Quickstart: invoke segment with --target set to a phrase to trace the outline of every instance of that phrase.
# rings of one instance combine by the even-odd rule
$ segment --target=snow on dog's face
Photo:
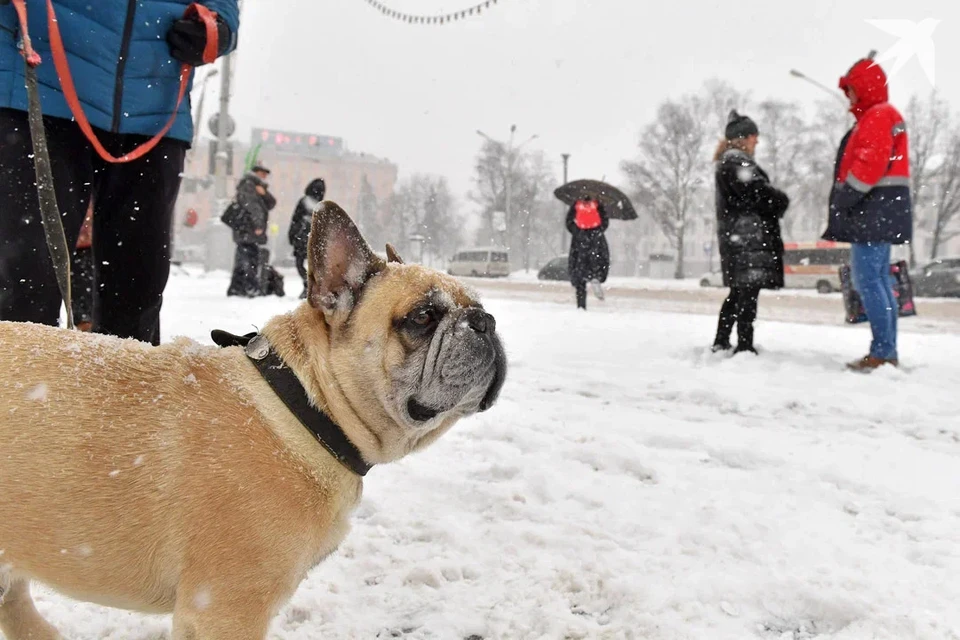
[[[395,441],[399,456],[430,443],[462,417],[490,408],[494,404],[505,379],[506,358],[494,319],[462,284],[446,274],[416,265],[405,265],[389,245],[386,262],[372,251],[346,213],[333,202],[324,202],[314,216],[309,243],[308,302],[323,315],[329,329],[330,355],[327,365],[353,408],[380,440]]]

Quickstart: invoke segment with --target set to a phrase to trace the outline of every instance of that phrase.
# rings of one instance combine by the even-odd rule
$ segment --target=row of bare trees
[[[676,252],[675,277],[684,277],[684,246],[694,222],[714,217],[712,156],[732,107],[751,115],[758,123],[761,133],[758,160],[770,175],[772,182],[791,195],[792,206],[783,222],[784,237],[795,240],[816,240],[824,225],[837,145],[853,122],[839,101],[819,103],[808,111],[795,104],[777,100],[757,101],[725,82],[709,81],[698,92],[662,102],[654,119],[640,132],[637,157],[621,163],[638,210],[654,222]],[[935,95],[925,98],[913,97],[905,111],[911,142],[911,161],[916,233],[928,235],[929,257],[934,259],[946,242],[960,234],[960,115]],[[640,232],[642,225],[624,228],[627,234]]]
[[[776,99],[757,100],[727,83],[713,79],[695,93],[662,102],[653,120],[640,132],[636,157],[621,163],[637,210],[660,231],[676,253],[675,277],[685,277],[684,250],[692,229],[714,221],[712,157],[731,109],[752,115],[761,131],[758,159],[776,185],[791,195],[791,207],[782,223],[785,240],[817,240],[825,225],[827,201],[832,181],[837,144],[853,121],[840,101],[825,101],[808,108]],[[465,242],[500,245],[510,249],[515,267],[537,266],[566,248],[561,206],[551,195],[558,182],[555,169],[540,150],[527,150],[486,138],[476,156],[474,186],[468,197],[480,210],[479,226],[469,226],[444,177],[418,174],[400,183],[381,213],[379,223],[370,232],[378,241],[390,239],[412,259],[441,264]],[[913,97],[904,110],[910,137],[915,234],[925,249],[923,258],[936,259],[947,242],[960,235],[960,116],[935,94],[928,97]],[[621,226],[628,248],[651,228],[642,222]],[[915,264],[915,243],[909,247]]]
[[[456,200],[452,193],[446,178],[428,174],[415,174],[397,184],[390,198],[380,210],[379,221],[368,229],[362,229],[376,247],[383,247],[386,242],[391,242],[406,260],[441,266],[460,245],[462,240],[463,219]]]

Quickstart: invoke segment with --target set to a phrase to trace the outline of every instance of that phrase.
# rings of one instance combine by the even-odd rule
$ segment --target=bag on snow
[[[917,316],[914,300],[912,283],[909,276],[908,264],[902,260],[890,265],[890,272],[894,282],[893,287],[894,295],[898,303],[898,313],[899,317]],[[868,320],[860,297],[853,287],[850,265],[843,265],[839,271],[847,323],[854,324],[865,322]]]

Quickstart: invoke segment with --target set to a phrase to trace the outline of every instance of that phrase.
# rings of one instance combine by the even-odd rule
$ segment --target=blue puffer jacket
[[[53,0],[72,75],[85,113],[93,126],[107,132],[153,135],[160,131],[172,113],[176,101],[181,63],[171,57],[165,35],[174,22],[182,16],[191,0]],[[18,52],[19,28],[13,5],[0,7],[0,107],[27,111],[23,58]],[[51,56],[47,25],[46,2],[28,0],[29,28],[34,47],[44,60],[38,70],[43,112],[49,116],[72,119]],[[218,14],[234,33],[231,51],[235,45],[239,22],[238,0],[205,0],[200,3]],[[193,138],[189,99],[185,98],[168,136],[188,142]]]

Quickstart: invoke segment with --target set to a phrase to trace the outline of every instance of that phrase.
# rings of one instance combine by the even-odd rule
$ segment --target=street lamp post
[[[563,164],[563,184],[567,184],[568,180],[568,165],[571,154],[567,153],[563,153],[561,156]],[[559,250],[562,255],[566,242],[566,233],[565,224],[560,224],[560,240]]]
[[[476,130],[477,134],[493,144],[503,149],[505,153],[507,166],[504,178],[505,214],[505,228],[502,239],[502,244],[506,249],[507,241],[506,235],[509,229],[512,213],[513,185],[513,172],[519,151],[527,144],[539,138],[539,134],[534,134],[519,145],[514,144],[515,135],[517,127],[514,123],[510,128],[510,138],[507,144],[493,138],[480,130]]]
[[[839,100],[844,103],[846,103],[846,99],[842,94],[811,78],[805,74],[795,69],[791,69],[789,72],[791,76],[804,80],[829,94],[835,99]]]
[[[200,84],[199,97],[194,120],[194,125],[193,138],[191,146],[191,154],[196,148],[200,130],[204,105],[207,86],[208,82],[219,74],[219,70],[215,67],[212,67],[209,72],[205,74]]]
[[[217,136],[216,155],[214,159],[214,182],[213,205],[207,224],[205,271],[229,268],[231,241],[230,233],[219,217],[228,205],[227,165],[230,158],[228,154],[229,112],[233,53],[221,58],[219,110],[217,120]]]

